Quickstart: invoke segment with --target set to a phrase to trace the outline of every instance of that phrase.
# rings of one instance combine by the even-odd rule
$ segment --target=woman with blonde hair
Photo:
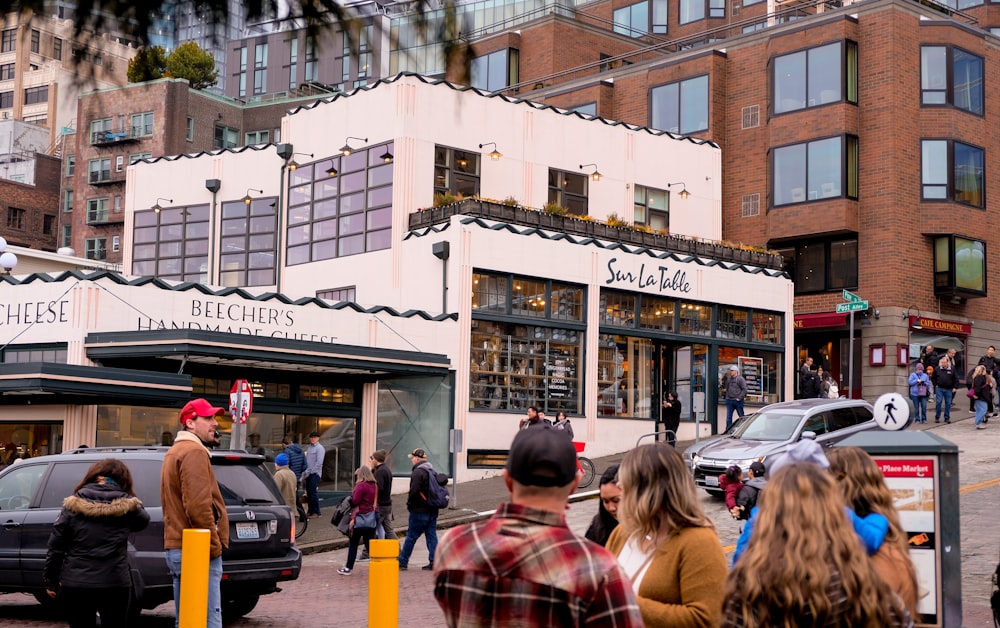
[[[907,536],[900,523],[899,517],[881,471],[875,461],[863,450],[857,447],[837,447],[831,449],[827,455],[830,465],[829,470],[833,475],[848,505],[862,518],[874,512],[880,514],[888,520],[889,528],[882,546],[871,558],[876,572],[903,601],[911,615],[915,618],[918,595],[918,586],[916,572],[909,555]]]
[[[622,492],[618,513],[619,521],[606,546],[632,581],[646,627],[693,627],[716,626],[720,617],[723,597],[722,586],[727,570],[724,554],[712,521],[702,510],[693,480],[680,455],[669,443],[661,442],[638,447],[626,453],[619,468],[619,481]]]
[[[882,628],[913,625],[912,619],[900,600],[874,572],[872,565],[852,526],[845,502],[830,473],[817,464],[797,462],[783,467],[769,481],[767,489],[761,492],[756,526],[745,552],[730,573],[726,583],[722,626],[795,628],[805,626]]]
[[[346,565],[337,572],[342,575],[351,575],[357,556],[359,545],[363,540],[365,553],[369,554],[369,542],[375,536],[378,524],[377,499],[377,485],[372,469],[366,465],[362,465],[355,472],[356,483],[351,496],[351,502],[353,506],[349,527],[349,547]]]

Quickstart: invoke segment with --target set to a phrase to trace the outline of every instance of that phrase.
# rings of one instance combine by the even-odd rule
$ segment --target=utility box
[[[855,446],[865,450],[877,463],[893,496],[902,526],[908,537],[911,557],[916,569],[920,592],[929,592],[918,600],[918,616],[913,619],[919,626],[961,627],[962,620],[959,479],[958,446],[927,431],[886,431],[878,430],[858,433],[838,443],[838,447]]]

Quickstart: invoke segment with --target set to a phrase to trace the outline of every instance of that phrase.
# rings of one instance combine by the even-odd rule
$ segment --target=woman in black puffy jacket
[[[134,493],[131,473],[125,463],[115,458],[107,458],[92,465],[72,495],[64,499],[62,511],[56,521],[49,539],[44,576],[48,596],[58,599],[61,607],[69,610],[69,624],[71,628],[93,627],[96,623],[95,615],[100,614],[102,628],[127,627],[129,601],[131,597],[131,583],[127,549],[128,535],[146,528],[150,517]]]

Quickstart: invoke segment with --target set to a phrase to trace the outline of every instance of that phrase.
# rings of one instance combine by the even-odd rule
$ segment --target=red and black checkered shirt
[[[458,627],[501,626],[506,627],[571,626],[633,627],[644,625],[630,582],[621,571],[614,556],[597,544],[576,536],[567,526],[562,514],[506,503],[490,519],[454,528],[443,537],[437,549],[435,561],[435,597],[444,612],[449,626]]]

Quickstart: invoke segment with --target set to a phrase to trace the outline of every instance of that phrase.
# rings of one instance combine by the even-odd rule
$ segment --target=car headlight
[[[690,456],[691,464],[694,465],[698,464],[699,461],[700,463],[701,457],[699,454],[691,454]]]

